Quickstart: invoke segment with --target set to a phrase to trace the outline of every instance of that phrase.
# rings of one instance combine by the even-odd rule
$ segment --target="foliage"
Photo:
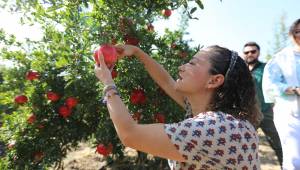
[[[135,1],[128,0],[120,1],[104,0],[17,0],[14,4],[6,0],[0,4],[3,8],[9,8],[13,11],[23,12],[22,23],[31,24],[39,23],[44,33],[42,40],[37,42],[28,39],[24,42],[17,42],[13,35],[7,35],[4,31],[0,30],[1,57],[14,62],[16,67],[1,69],[0,100],[0,169],[44,169],[50,166],[60,168],[62,160],[70,149],[77,146],[80,141],[94,140],[95,146],[102,143],[104,147],[112,144],[112,153],[106,157],[110,162],[118,162],[125,160],[123,152],[124,148],[120,143],[107,112],[106,106],[102,104],[101,99],[102,86],[96,79],[93,72],[94,61],[92,55],[93,51],[99,44],[110,43],[135,43],[159,62],[175,77],[177,72],[177,67],[188,60],[199,48],[188,48],[188,41],[183,40],[184,29],[172,32],[166,29],[165,35],[160,36],[154,31],[149,30],[147,26],[157,20],[168,19],[160,14],[163,9],[170,9],[174,10],[183,7],[183,11],[190,18],[196,7],[190,8],[188,1],[169,0]],[[142,116],[138,123],[155,123],[158,112],[166,118],[166,122],[172,122],[182,119],[184,111],[168,98],[158,86],[153,82],[140,63],[134,58],[127,58],[118,62],[115,67],[118,74],[115,81],[120,90],[121,96],[133,114],[139,112]],[[136,89],[140,89],[144,91],[146,98],[146,103],[137,105],[130,103],[130,93]],[[59,114],[61,106],[66,106],[66,100],[70,97],[75,97],[79,103],[71,109],[71,116],[63,117]],[[130,163],[147,166],[147,157],[144,153],[139,153],[138,159]],[[21,104],[14,102],[14,97],[18,95],[26,95],[29,99],[27,103]],[[36,71],[39,75],[35,80],[27,80],[26,75],[31,70]],[[54,92],[60,96],[58,101],[50,101],[47,92]],[[166,166],[166,162],[159,158],[155,158],[156,164],[148,163],[152,166]],[[203,8],[201,1],[197,0],[198,7]]]
[[[288,29],[286,25],[286,15],[287,14],[283,13],[275,25],[274,36],[274,43],[271,44],[271,52],[267,54],[266,59],[269,60],[278,52],[288,45]]]

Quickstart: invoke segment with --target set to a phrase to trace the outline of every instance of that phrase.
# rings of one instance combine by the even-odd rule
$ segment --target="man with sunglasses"
[[[258,60],[260,53],[260,46],[255,42],[248,42],[244,45],[243,52],[243,58],[245,62],[246,62],[255,82],[258,101],[260,105],[261,111],[263,113],[264,117],[260,125],[260,127],[266,136],[267,139],[277,156],[280,165],[282,165],[282,150],[279,136],[273,121],[273,110],[272,108],[273,104],[269,103],[265,103],[262,88],[262,82],[263,72],[265,65],[265,63],[263,63]]]

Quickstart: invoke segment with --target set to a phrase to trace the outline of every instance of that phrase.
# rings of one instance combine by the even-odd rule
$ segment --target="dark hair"
[[[211,46],[207,48],[210,50],[209,58],[211,65],[210,73],[214,75],[221,74],[225,77],[223,85],[217,88],[212,99],[209,109],[213,111],[221,111],[232,115],[237,118],[249,120],[256,128],[258,126],[262,118],[262,115],[260,111],[256,97],[255,85],[250,72],[244,60],[235,53],[225,48],[218,46]],[[234,65],[228,71],[233,55],[236,55],[236,60]],[[228,72],[226,76],[227,69]]]
[[[244,46],[244,48],[248,46],[256,46],[259,51],[260,51],[260,47],[256,42],[250,41],[251,42],[247,42]]]
[[[300,18],[295,21],[293,23],[290,27],[289,31],[289,35],[292,36],[293,36],[296,28],[299,23],[300,25]]]

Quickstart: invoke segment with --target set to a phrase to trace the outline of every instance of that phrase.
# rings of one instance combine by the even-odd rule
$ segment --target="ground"
[[[95,152],[95,148],[90,147],[90,145],[86,143],[82,143],[79,148],[69,153],[67,156],[64,160],[64,170],[99,170],[102,168],[101,167],[105,166],[105,161],[103,161],[103,157],[96,153]],[[269,145],[264,135],[261,130],[259,130],[260,142],[259,149],[259,153],[261,161],[261,169],[264,170],[281,170],[274,152]],[[133,156],[137,153],[135,151],[129,148],[127,150],[126,148],[126,153],[131,156]]]

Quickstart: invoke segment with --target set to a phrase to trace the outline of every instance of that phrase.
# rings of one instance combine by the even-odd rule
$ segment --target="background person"
[[[269,61],[265,67],[263,78],[263,89],[265,101],[268,102],[274,103],[274,122],[279,134],[281,142],[283,153],[283,169],[290,170],[300,170],[300,100],[299,96],[300,96],[300,26],[300,19],[297,19],[290,28],[289,33],[290,38],[294,41],[294,46],[290,47],[287,47],[278,53]]]
[[[247,64],[250,71],[254,79],[256,87],[256,92],[262,114],[263,113],[264,117],[260,125],[259,126],[262,130],[266,136],[267,139],[270,145],[275,152],[278,159],[280,165],[282,165],[282,150],[280,141],[273,119],[273,108],[272,110],[273,104],[271,103],[265,103],[262,88],[263,71],[265,66],[265,63],[260,62],[258,58],[259,58],[260,52],[260,46],[255,42],[248,42],[244,45],[243,50],[243,58]]]

